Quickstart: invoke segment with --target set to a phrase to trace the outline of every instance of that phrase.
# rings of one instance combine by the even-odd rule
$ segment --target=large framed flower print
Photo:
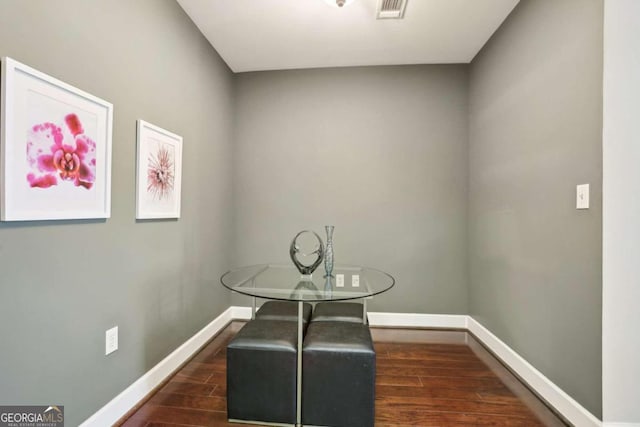
[[[137,169],[137,188],[136,219],[180,218],[181,197],[182,137],[142,120],[138,120],[137,127],[137,148],[138,152]]]
[[[106,218],[110,217],[110,185],[113,108],[112,104],[9,58],[2,57],[0,137],[0,220],[8,221]]]

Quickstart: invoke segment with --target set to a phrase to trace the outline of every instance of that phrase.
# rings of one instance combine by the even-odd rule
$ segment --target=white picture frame
[[[3,57],[1,69],[0,106],[0,221],[20,221],[110,218],[111,163],[113,110],[112,104],[23,64],[8,57]]]
[[[184,138],[171,132],[140,119],[137,123],[137,152],[136,219],[167,219],[180,217],[181,205],[182,146]]]

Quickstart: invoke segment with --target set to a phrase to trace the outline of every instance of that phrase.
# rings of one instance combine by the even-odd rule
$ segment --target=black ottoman
[[[359,303],[324,302],[317,303],[311,319],[312,322],[335,321],[344,322],[363,323],[363,315],[364,305]]]
[[[368,326],[361,323],[339,322],[312,322],[309,327],[303,344],[302,419],[304,425],[341,427],[361,427],[374,426],[375,414],[375,377],[376,355]]]
[[[246,324],[227,346],[227,407],[228,419],[246,421],[295,424],[296,420],[297,339],[297,322],[270,320],[254,320]]]
[[[255,318],[262,320],[273,320],[298,321],[298,302],[278,301],[266,301],[256,313]],[[307,323],[310,321],[312,310],[311,304],[307,303],[303,303],[303,323]]]

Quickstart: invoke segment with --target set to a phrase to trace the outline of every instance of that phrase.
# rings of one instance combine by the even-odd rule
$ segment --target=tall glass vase
[[[326,244],[324,262],[326,277],[331,277],[333,272],[334,262],[333,242],[332,240],[333,236],[334,226],[328,225],[325,228],[327,236],[326,239]]]
[[[325,277],[324,293],[324,298],[327,299],[331,299],[332,297],[332,278],[329,274],[323,277]]]

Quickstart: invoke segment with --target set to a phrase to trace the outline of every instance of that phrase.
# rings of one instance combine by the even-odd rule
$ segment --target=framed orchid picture
[[[7,57],[2,58],[0,136],[0,221],[11,221],[105,218],[110,217],[110,185],[113,106],[107,102]]]
[[[181,202],[182,137],[142,120],[138,120],[137,125],[137,187],[136,218],[141,219],[180,218]]]

